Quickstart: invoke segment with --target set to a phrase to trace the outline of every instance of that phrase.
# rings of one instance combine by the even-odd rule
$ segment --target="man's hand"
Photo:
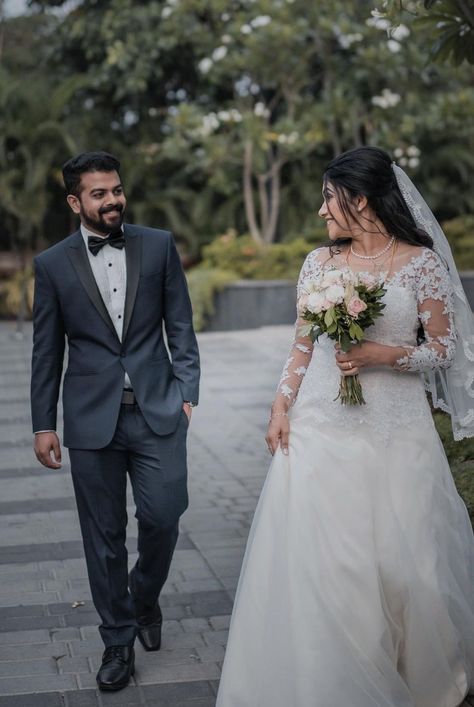
[[[183,403],[183,409],[186,414],[188,418],[188,422],[190,423],[192,414],[192,408],[187,402]]]
[[[35,434],[34,449],[37,458],[41,464],[48,468],[55,469],[61,468],[61,451],[59,439],[55,432],[42,432]],[[54,456],[54,460],[53,460],[51,452]]]

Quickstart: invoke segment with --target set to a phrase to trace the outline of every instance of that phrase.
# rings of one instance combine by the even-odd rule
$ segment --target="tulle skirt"
[[[216,707],[457,707],[468,693],[474,666],[474,540],[467,511],[455,488],[445,454],[431,419],[409,429],[395,428],[387,447],[362,429],[358,435],[347,435],[344,430],[314,423],[310,412],[300,408],[291,421],[289,456],[276,452],[254,517],[238,587]]]

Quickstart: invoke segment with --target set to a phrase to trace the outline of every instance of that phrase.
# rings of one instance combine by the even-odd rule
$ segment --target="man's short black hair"
[[[120,161],[111,154],[104,151],[92,151],[88,152],[84,152],[68,160],[63,166],[62,171],[65,187],[68,194],[72,194],[79,197],[81,191],[80,187],[81,177],[82,173],[99,171],[102,172],[109,172],[116,171],[118,174],[120,170]]]

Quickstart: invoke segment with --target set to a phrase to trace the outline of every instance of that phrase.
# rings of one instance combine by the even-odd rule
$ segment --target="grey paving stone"
[[[0,707],[64,707],[65,703],[61,693],[53,692],[45,692],[38,694],[22,694],[6,696],[0,696]],[[83,707],[89,707],[89,705],[85,706]]]
[[[196,648],[197,654],[202,662],[218,662],[222,661],[224,657],[225,651],[224,647],[218,644],[210,646],[199,646]]]
[[[11,676],[11,677],[15,676],[20,677],[25,676],[49,674],[53,675],[57,675],[58,671],[56,661],[52,658],[47,659],[27,660],[20,661],[20,660],[6,662],[0,661],[0,678]]]
[[[12,501],[4,503],[0,503],[0,515],[9,515],[21,513],[30,514],[28,513],[47,512],[61,510],[76,510],[76,505],[75,498],[71,497],[63,497],[65,498],[47,499],[36,499],[16,501]]]
[[[75,639],[80,638],[80,629],[73,627],[68,627],[64,628],[52,629],[50,631],[51,640],[56,641],[67,641]]]
[[[45,629],[41,629],[37,630],[33,630],[17,632],[6,632],[0,633],[0,646],[7,645],[32,644],[49,642],[51,640],[49,631]]]
[[[155,685],[146,685],[142,686],[141,690],[146,702],[152,702],[154,699],[156,705],[162,705],[175,704],[179,701],[194,699],[203,699],[213,697],[213,692],[210,681],[204,681],[180,682],[182,683]]]
[[[19,600],[23,605],[31,604],[35,605],[40,601],[57,601],[57,594],[52,592],[29,592],[23,593],[20,591],[4,592],[2,595],[1,602],[5,607],[18,605]]]
[[[57,669],[60,674],[66,674],[71,673],[76,674],[86,672],[90,672],[90,666],[86,657],[72,657],[66,656],[57,660]]]
[[[64,694],[64,703],[65,707],[99,707],[99,695],[98,690],[82,690],[78,691],[68,692]]]
[[[229,628],[230,620],[230,615],[222,615],[218,616],[213,616],[209,617],[209,623],[211,624],[212,628],[218,631],[221,630],[226,630]]]
[[[60,628],[60,617],[44,616],[23,616],[21,617],[4,617],[0,618],[0,632],[25,631],[33,629],[50,628]]]
[[[37,659],[49,657],[57,658],[68,655],[68,649],[65,643],[57,642],[48,642],[50,643],[30,644],[20,644],[16,645],[0,646],[0,661],[20,661],[32,659]]]
[[[91,612],[83,612],[75,614],[69,614],[63,617],[66,625],[67,626],[74,627],[78,627],[94,625],[98,624],[99,618],[97,612],[93,611]]]
[[[218,678],[220,674],[219,666],[215,663],[196,663],[190,664],[164,665],[158,663],[154,665],[137,665],[136,675],[135,678],[140,685],[153,684],[157,682],[185,682],[197,680],[206,680]]]
[[[26,467],[18,469],[12,468],[14,467],[0,469],[0,481],[6,479],[13,479],[24,478],[34,476],[38,476],[43,477],[51,475],[51,470],[38,464],[38,466],[32,467]],[[1,414],[0,416],[0,424],[1,422]],[[1,411],[1,405],[0,408]]]
[[[45,692],[77,689],[77,682],[74,675],[35,675],[23,677],[19,680],[13,677],[0,678],[0,695],[8,695],[35,692]]]
[[[214,631],[206,632],[202,634],[205,641],[208,645],[214,645],[216,644],[224,646],[226,645],[228,634],[228,630],[222,630],[218,631]]]
[[[21,605],[20,606],[0,607],[0,626],[2,625],[3,619],[15,617],[40,617],[45,615],[45,607],[42,605],[29,605],[25,606]],[[8,581],[23,582],[23,577],[15,576],[12,581],[9,576]],[[6,578],[2,576],[2,582],[4,582]]]

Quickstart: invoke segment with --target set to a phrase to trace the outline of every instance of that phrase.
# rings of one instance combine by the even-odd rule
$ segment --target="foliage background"
[[[440,0],[427,11],[420,2],[386,3],[386,15],[376,12],[372,3],[362,0],[313,3],[301,0],[87,0],[66,3],[61,0],[30,0],[30,14],[2,21],[0,28],[0,247],[28,254],[62,238],[76,225],[65,205],[59,167],[74,151],[103,148],[118,154],[122,160],[131,220],[173,229],[188,264],[200,260],[203,245],[232,227],[239,233],[250,233],[256,242],[280,242],[302,237],[314,241],[321,233],[316,214],[324,165],[339,151],[368,142],[388,149],[417,181],[442,221],[474,213],[474,196],[470,179],[474,166],[474,87],[472,65],[466,60],[453,64],[448,51],[435,64],[433,46],[439,40],[436,17],[451,4]]]

